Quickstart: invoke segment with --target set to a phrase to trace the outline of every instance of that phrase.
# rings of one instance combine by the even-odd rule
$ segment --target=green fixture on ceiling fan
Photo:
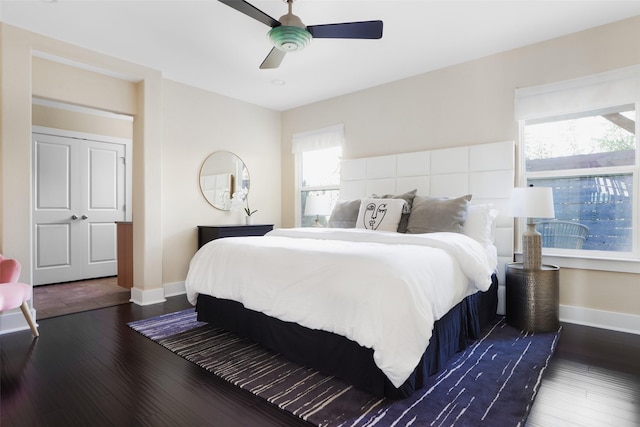
[[[288,5],[288,13],[277,20],[273,18],[244,0],[219,0],[219,1],[260,22],[271,27],[268,35],[274,46],[260,66],[260,69],[268,69],[277,68],[281,63],[287,52],[293,52],[303,50],[313,38],[375,39],[382,39],[383,22],[379,20],[318,25],[305,26],[299,17],[292,13],[292,4],[294,0],[284,0]]]

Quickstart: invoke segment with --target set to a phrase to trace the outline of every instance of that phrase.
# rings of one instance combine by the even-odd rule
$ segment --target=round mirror
[[[231,209],[231,199],[234,193],[241,191],[244,189],[248,192],[250,184],[249,172],[244,163],[238,156],[233,153],[225,151],[219,151],[211,154],[203,163],[200,172],[200,185],[201,191],[206,200],[214,207],[221,210],[227,211]]]

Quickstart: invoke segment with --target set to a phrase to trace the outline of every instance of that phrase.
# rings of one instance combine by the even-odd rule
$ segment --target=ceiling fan
[[[294,0],[284,0],[288,5],[288,13],[277,20],[273,18],[244,0],[218,0],[221,2],[254,19],[271,27],[268,35],[274,46],[262,63],[259,69],[270,69],[277,68],[281,63],[287,52],[293,52],[302,50],[309,43],[312,38],[374,39],[382,39],[383,22],[379,20],[318,25],[305,26],[299,17],[292,13],[292,4]]]

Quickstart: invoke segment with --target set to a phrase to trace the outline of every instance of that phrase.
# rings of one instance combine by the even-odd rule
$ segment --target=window
[[[636,147],[635,129],[636,113],[633,104],[604,110],[598,110],[559,118],[555,117],[528,121],[524,125],[524,136],[525,174],[528,185],[551,187],[553,191],[556,216],[552,224],[543,223],[537,227],[543,234],[543,247],[561,249],[633,253],[633,218]]]
[[[329,215],[339,197],[340,171],[340,163],[342,154],[343,134],[343,125],[332,127],[294,135],[293,144],[293,151],[296,155],[297,177],[296,226],[308,227],[320,225],[326,228]]]
[[[543,235],[543,254],[609,260],[639,260],[638,241],[638,208],[640,201],[637,191],[639,175],[638,154],[638,105],[640,101],[640,66],[516,91],[516,115],[521,127],[520,146],[521,168],[520,186],[528,185],[552,187],[554,196],[555,218],[551,220],[536,219],[537,228]]]

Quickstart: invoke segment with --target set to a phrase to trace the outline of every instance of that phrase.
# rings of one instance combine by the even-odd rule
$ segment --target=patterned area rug
[[[135,330],[179,355],[234,384],[303,419],[318,426],[499,426],[519,426],[524,424],[540,384],[544,371],[555,348],[559,333],[536,334],[521,332],[507,325],[501,317],[485,331],[483,337],[465,351],[456,354],[441,373],[430,378],[427,386],[405,399],[393,400],[377,397],[350,386],[342,381],[291,362],[261,346],[239,336],[197,321],[194,310],[190,309],[128,324]]]

